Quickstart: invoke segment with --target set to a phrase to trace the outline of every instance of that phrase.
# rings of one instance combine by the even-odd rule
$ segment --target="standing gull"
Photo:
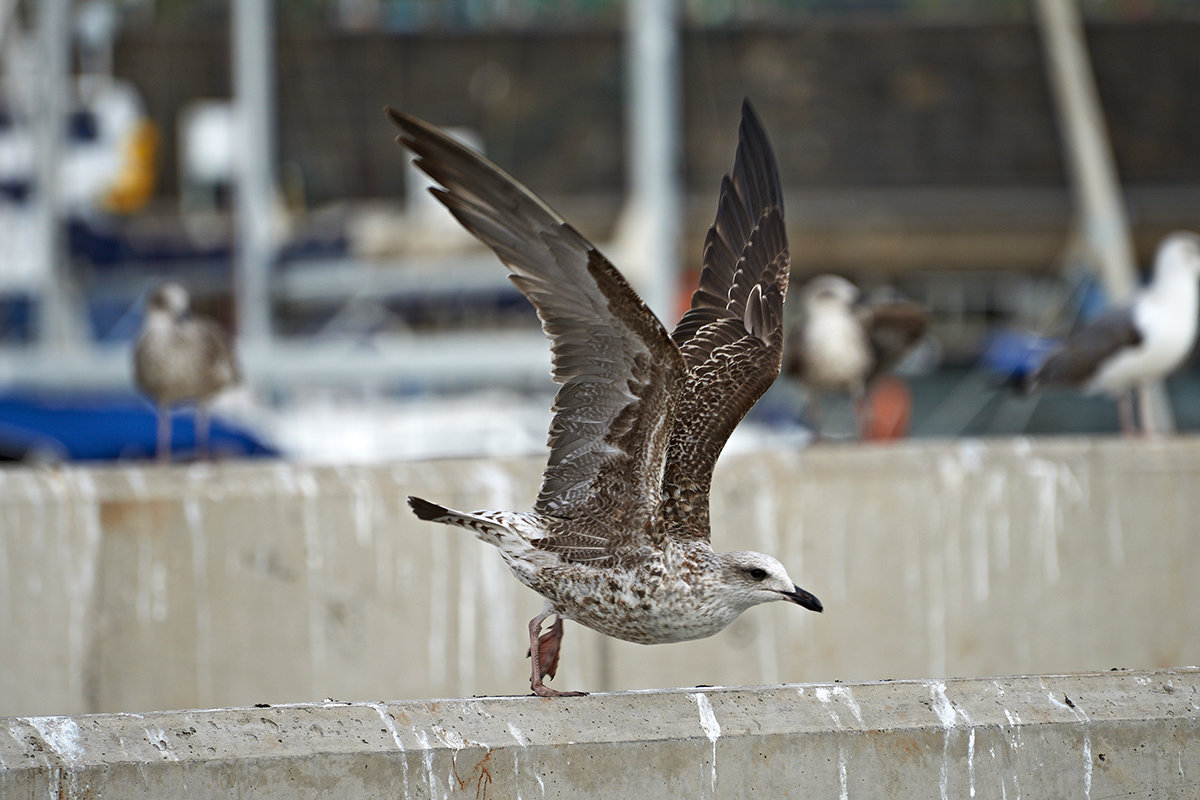
[[[731,431],[779,374],[783,338],[782,309],[790,266],[777,164],[757,114],[745,103],[733,173],[722,180],[716,219],[705,240],[701,280],[689,309],[670,335],[611,263],[573,227],[505,172],[427,123],[389,108],[387,113],[402,132],[397,140],[416,154],[415,164],[443,187],[430,190],[472,234],[488,245],[511,270],[510,279],[531,301],[552,344],[553,377],[559,383],[549,435],[550,453],[540,492],[531,512],[494,511],[458,512],[412,496],[408,502],[419,518],[465,527],[498,549],[517,579],[546,598],[545,610],[530,621],[531,689],[540,696],[563,695],[542,683],[556,674],[564,617],[618,639],[647,644],[682,641],[714,635],[753,605],[782,599],[820,612],[819,600],[796,585],[775,557],[748,551],[717,553],[711,548],[708,499],[713,467]],[[543,633],[541,624],[552,615],[556,621]]]
[[[823,393],[840,392],[850,395],[860,432],[866,429],[863,404],[867,388],[873,379],[896,364],[927,331],[929,314],[916,304],[901,302],[863,303],[859,288],[848,280],[837,275],[827,274],[812,278],[801,290],[801,318],[789,331],[783,371],[804,385],[808,392],[808,409],[816,436],[820,435],[818,396]]]
[[[146,299],[144,320],[133,354],[134,379],[138,389],[154,400],[157,412],[157,456],[160,461],[169,460],[171,445],[170,407],[182,403],[196,403],[196,454],[207,454],[209,421],[206,405],[216,394],[239,381],[240,377],[226,334],[213,320],[188,313],[190,304],[188,291],[180,283],[165,282],[151,290]]]
[[[1133,409],[1133,395],[1137,388],[1162,379],[1180,367],[1196,342],[1198,308],[1200,304],[1200,237],[1186,231],[1170,234],[1159,246],[1151,282],[1137,293],[1128,305],[1109,309],[1072,334],[1056,349],[1050,353],[1023,385],[1026,392],[1048,387],[1072,387],[1089,394],[1105,394],[1117,400],[1122,430],[1128,434],[1136,431]]]

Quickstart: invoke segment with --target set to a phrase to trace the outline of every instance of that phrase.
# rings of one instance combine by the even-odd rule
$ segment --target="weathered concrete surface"
[[[1200,797],[1200,670],[1187,670],[1009,678],[794,685],[753,689],[703,688],[548,700],[534,697],[292,706],[135,714],[0,719],[0,798],[340,798],[650,798],[687,797],[1026,798]]]
[[[541,599],[512,578],[494,551],[462,531],[419,522],[404,506],[405,494],[420,494],[458,507],[528,508],[536,493],[542,460],[411,462],[384,467],[320,468],[274,464],[0,471],[0,714],[51,714],[227,706],[337,699],[444,697],[523,692],[527,686],[525,622],[541,608]],[[1200,438],[1131,442],[1089,439],[968,441],[884,447],[827,446],[803,452],[729,453],[717,468],[713,499],[714,543],[719,549],[752,548],[776,554],[827,607],[821,616],[782,604],[750,610],[726,632],[698,642],[650,647],[614,642],[569,623],[557,687],[593,690],[709,684],[742,685],[805,681],[1043,673],[1200,664]]]

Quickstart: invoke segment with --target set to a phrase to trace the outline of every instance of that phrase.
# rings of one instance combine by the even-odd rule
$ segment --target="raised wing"
[[[552,344],[553,377],[561,386],[556,394],[549,437],[550,456],[534,511],[562,518],[603,520],[595,535],[577,533],[539,540],[538,545],[576,561],[604,561],[622,547],[637,547],[659,502],[662,470],[676,395],[684,374],[683,359],[660,322],[598,250],[554,211],[504,171],[423,121],[388,107],[387,113],[403,133],[397,139],[417,156],[414,163],[444,188],[430,190],[466,228],[494,251],[511,270],[510,279],[532,303]]]
[[[716,218],[706,237],[700,281],[690,307],[672,333],[687,366],[687,377],[671,434],[664,477],[665,497],[661,514],[672,535],[708,538],[708,495],[713,467],[731,432],[779,374],[783,339],[782,310],[790,267],[779,173],[772,149],[754,109],[745,102],[733,172],[723,178]]]

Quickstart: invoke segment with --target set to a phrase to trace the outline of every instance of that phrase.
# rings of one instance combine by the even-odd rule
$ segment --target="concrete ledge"
[[[459,508],[528,508],[536,495],[543,458],[505,460],[452,460],[357,467],[317,467],[276,463],[0,470],[0,715],[63,714],[236,706],[343,698],[421,699],[521,692],[528,686],[527,623],[544,602],[514,579],[494,550],[461,531],[420,522],[406,508],[404,495],[419,494]],[[712,505],[714,544],[719,549],[751,548],[775,554],[827,607],[820,616],[781,603],[750,610],[724,632],[708,639],[658,647],[617,642],[569,622],[557,686],[592,691],[704,684],[755,685],[906,678],[1078,672],[1112,668],[1157,669],[1200,663],[1200,492],[1200,436],[1150,441],[1070,438],[905,443],[894,447],[818,447],[802,452],[777,449],[726,453],[717,467]]]
[[[751,797],[1200,797],[1200,669],[1177,670],[977,679],[790,685],[756,688],[705,688],[607,694],[559,700],[519,697],[384,703],[327,704],[69,717],[0,718],[0,797],[109,798],[213,797],[300,798],[558,797]]]

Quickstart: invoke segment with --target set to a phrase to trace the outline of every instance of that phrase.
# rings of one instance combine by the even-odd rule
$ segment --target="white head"
[[[848,309],[861,300],[861,292],[852,282],[840,276],[831,274],[823,274],[810,279],[805,285],[801,293],[803,308],[810,313],[819,308],[837,307]]]
[[[716,554],[716,572],[722,585],[723,595],[741,610],[766,602],[785,600],[817,612],[824,608],[817,598],[794,583],[781,563],[771,556],[751,551],[734,551]]]
[[[1177,277],[1193,280],[1200,279],[1200,236],[1190,232],[1176,232],[1167,236],[1158,247],[1154,268],[1155,281]]]
[[[187,314],[190,303],[189,293],[180,283],[169,281],[158,285],[151,290],[145,299],[147,317],[166,316],[175,319],[181,318]]]

